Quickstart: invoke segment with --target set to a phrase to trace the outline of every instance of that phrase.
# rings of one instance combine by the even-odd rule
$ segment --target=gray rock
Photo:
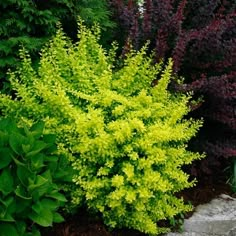
[[[217,198],[213,200],[208,204],[200,205],[195,209],[193,216],[188,219],[184,219],[183,232],[181,233],[170,233],[165,236],[236,236],[236,199],[224,194],[222,194]]]

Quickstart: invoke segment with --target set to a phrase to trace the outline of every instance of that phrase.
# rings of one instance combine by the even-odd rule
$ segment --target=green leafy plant
[[[169,92],[167,88],[172,75],[172,60],[164,67],[163,63],[153,64],[153,58],[147,56],[145,47],[138,52],[132,50],[120,67],[115,66],[115,47],[109,53],[102,49],[98,42],[100,30],[96,27],[90,30],[79,23],[79,42],[73,45],[60,30],[51,42],[43,49],[39,67],[37,71],[33,70],[29,56],[21,50],[22,66],[18,71],[10,74],[11,85],[15,92],[14,98],[4,94],[0,94],[0,108],[3,116],[10,116],[22,119],[29,124],[39,120],[43,120],[47,131],[57,133],[57,144],[60,152],[65,154],[71,162],[75,172],[73,180],[77,187],[71,190],[73,206],[85,205],[91,210],[102,215],[106,224],[111,227],[124,227],[133,228],[149,234],[155,234],[168,231],[166,228],[157,227],[156,222],[165,219],[170,219],[183,212],[191,210],[191,206],[175,196],[176,192],[194,185],[195,181],[189,181],[188,176],[181,168],[184,164],[190,164],[193,160],[202,158],[202,155],[187,150],[187,143],[202,125],[202,121],[198,121],[183,119],[189,111],[188,106],[190,95]],[[150,86],[156,77],[160,77],[155,86]]]
[[[184,214],[180,213],[180,214],[175,216],[169,220],[171,226],[175,231],[177,230],[179,232],[183,232],[184,216]]]
[[[227,181],[227,185],[228,184],[230,185],[233,192],[236,193],[236,158],[234,157],[232,161],[226,169],[225,167],[225,172],[226,170],[227,174],[229,177]]]
[[[234,158],[233,165],[233,170],[232,185],[233,191],[236,192],[236,158]]]
[[[19,62],[18,52],[20,47],[23,45],[30,54],[34,61],[37,61],[39,57],[39,52],[44,44],[56,33],[58,21],[60,21],[66,33],[73,38],[76,37],[77,31],[77,24],[76,24],[78,16],[84,19],[87,25],[92,25],[95,21],[101,25],[104,37],[102,41],[105,42],[111,38],[110,30],[114,27],[114,23],[110,19],[110,14],[108,10],[107,1],[103,0],[82,0],[78,1],[70,0],[57,0],[45,1],[37,0],[33,1],[23,0],[14,1],[6,0],[4,1],[0,1],[0,10],[1,14],[0,25],[0,88],[9,89],[8,81],[6,78],[6,73],[8,69],[15,69]]]
[[[60,191],[63,188],[59,185],[67,179],[70,180],[69,176],[63,168],[64,166],[58,155],[53,154],[57,149],[55,143],[56,135],[48,134],[43,135],[44,124],[41,122],[35,124],[30,129],[25,126],[19,129],[11,119],[1,119],[0,122],[0,231],[3,236],[12,235],[10,236],[40,235],[36,225],[46,227],[51,226],[53,222],[59,222],[63,221],[63,217],[58,212],[58,208],[64,205],[66,199]]]

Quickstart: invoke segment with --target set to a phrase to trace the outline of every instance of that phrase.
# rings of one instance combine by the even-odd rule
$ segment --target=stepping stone
[[[209,203],[197,206],[193,215],[188,219],[184,219],[183,232],[181,233],[169,233],[165,236],[236,236],[236,199],[222,193],[218,198],[214,199]]]

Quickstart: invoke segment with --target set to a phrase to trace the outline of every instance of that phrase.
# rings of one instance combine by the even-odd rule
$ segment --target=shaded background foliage
[[[79,14],[89,26],[96,22],[100,24],[103,34],[103,43],[105,44],[109,39],[110,35],[107,31],[111,30],[115,26],[109,18],[109,12],[107,6],[107,1],[103,0],[53,0],[47,1],[33,0],[5,0],[0,2],[0,11],[1,15],[0,20],[0,82],[0,89],[7,86],[6,81],[6,73],[9,68],[15,68],[19,63],[18,51],[21,46],[24,46],[30,53],[36,62],[39,56],[38,54],[41,48],[56,32],[58,21],[62,24],[65,32],[72,38],[75,39],[77,32],[77,21]]]
[[[236,2],[233,0],[212,0],[208,1],[204,0],[195,1],[189,0],[144,0],[141,8],[138,7],[137,1],[130,0],[126,2],[118,0],[111,0],[111,7],[116,9],[114,16],[126,36],[124,39],[125,46],[123,53],[129,50],[130,42],[138,49],[143,45],[146,40],[150,40],[150,49],[156,51],[156,62],[162,58],[166,59],[171,56],[174,61],[174,72],[179,75],[184,76],[185,80],[184,86],[180,86],[173,80],[173,88],[184,92],[189,91],[194,91],[195,96],[203,95],[204,101],[193,108],[191,116],[196,117],[204,117],[205,125],[191,148],[208,152],[208,158],[195,165],[192,169],[193,175],[200,175],[202,172],[209,173],[217,166],[217,170],[220,170],[219,165],[223,165],[224,161],[221,157],[232,157],[236,155],[236,41]]]

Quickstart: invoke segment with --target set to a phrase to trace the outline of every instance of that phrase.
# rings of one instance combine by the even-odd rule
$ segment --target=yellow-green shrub
[[[182,199],[175,197],[175,193],[194,184],[188,181],[188,175],[181,170],[182,165],[191,163],[195,159],[202,158],[200,154],[186,151],[186,143],[197,131],[201,125],[201,121],[187,120],[183,118],[189,112],[188,103],[190,97],[182,94],[171,94],[167,89],[172,70],[172,61],[162,70],[163,65],[159,64],[153,66],[152,59],[146,55],[145,48],[138,52],[131,52],[125,60],[120,68],[114,68],[114,50],[107,55],[97,42],[99,35],[99,28],[94,28],[92,32],[80,24],[79,41],[75,46],[68,40],[60,29],[50,44],[43,49],[38,71],[32,69],[29,58],[25,52],[20,52],[23,59],[22,67],[16,72],[10,75],[11,85],[15,92],[15,98],[2,94],[0,96],[0,106],[3,116],[13,116],[30,124],[39,120],[43,120],[47,131],[57,133],[57,143],[61,152],[67,154],[76,172],[74,179],[77,188],[71,192],[74,205],[86,204],[89,209],[102,213],[105,223],[112,227],[124,227],[133,228],[149,234],[155,234],[167,230],[156,226],[156,222],[163,219],[169,219],[178,214],[192,209],[189,205],[185,205]],[[151,83],[157,76],[161,76],[157,85],[152,88]]]

